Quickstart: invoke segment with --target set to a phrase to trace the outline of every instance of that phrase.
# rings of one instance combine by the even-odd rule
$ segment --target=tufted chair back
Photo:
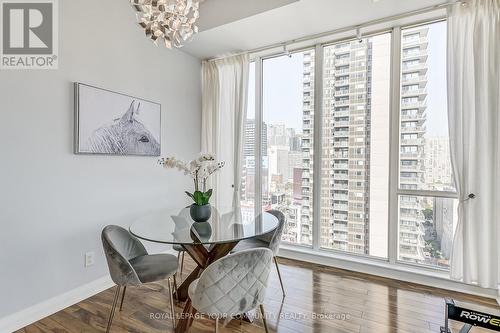
[[[277,254],[281,240],[282,235],[286,219],[283,213],[277,210],[270,210],[266,212],[273,215],[277,218],[279,222],[277,228],[271,232],[258,237],[258,239],[263,241],[269,244],[269,248],[275,256]]]
[[[273,254],[271,250],[264,248],[256,248],[235,253],[222,258],[216,261],[209,266],[202,272],[191,296],[192,305],[200,312],[211,316],[228,318],[245,313],[257,307],[263,302],[268,281]]]
[[[137,285],[142,284],[129,261],[130,260],[140,256],[147,255],[147,252],[141,242],[134,237],[125,229],[119,226],[113,225],[109,225],[104,228],[101,235],[103,246],[106,257],[109,270],[112,279],[118,286]]]

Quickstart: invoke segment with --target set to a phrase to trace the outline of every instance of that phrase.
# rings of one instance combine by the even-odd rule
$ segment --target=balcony
[[[334,163],[333,165],[333,169],[336,170],[347,170],[348,168],[348,163]]]
[[[335,86],[339,87],[340,86],[344,86],[349,85],[349,80],[336,80],[335,82]]]
[[[333,155],[334,158],[339,159],[346,159],[348,158],[348,154],[347,152],[343,153],[345,152],[335,152]]]
[[[418,152],[400,152],[400,158],[403,159],[417,159],[421,157],[421,153],[417,151]]]
[[[426,63],[424,62],[417,62],[419,63],[411,64],[405,64],[403,63],[401,67],[402,71],[405,72],[426,71],[428,68]]]
[[[409,233],[416,235],[416,237],[425,235],[425,231],[424,227],[420,224],[418,224],[414,226],[400,225],[400,232]]]
[[[401,108],[406,109],[412,109],[424,107],[426,106],[426,104],[425,100],[421,100],[419,99],[415,101],[402,101],[401,104]]]
[[[413,251],[405,249],[401,249],[400,248],[399,255],[401,259],[412,260],[423,260],[424,258],[424,254],[422,249],[420,248],[415,247]]]
[[[349,116],[349,111],[347,110],[335,110],[334,113],[335,117],[342,117]]]
[[[402,43],[403,49],[406,48],[419,45],[426,46],[428,45],[428,38],[425,36],[421,36],[417,37],[413,37],[405,38],[403,36]]]
[[[307,141],[302,141],[301,146],[303,148],[311,148],[312,146],[311,142]]]
[[[417,133],[424,132],[426,131],[426,127],[424,126],[416,126],[412,127],[401,127],[401,133]]]
[[[350,44],[345,44],[347,45],[336,45],[334,51],[334,52],[336,55],[350,52],[351,50]]]
[[[402,220],[414,222],[416,226],[417,225],[423,223],[424,221],[423,217],[422,217],[417,213],[406,213],[400,212],[400,217]]]
[[[349,64],[350,62],[350,57],[346,57],[346,58],[335,59],[335,66],[344,66]]]
[[[313,127],[311,123],[303,123],[303,129],[312,129]]]
[[[346,147],[345,148],[349,147],[349,143],[348,140],[342,140],[340,141],[334,141],[334,143],[333,143],[335,148],[342,148]]]
[[[346,204],[334,204],[333,207],[334,210],[337,210],[348,211],[348,205]]]
[[[349,131],[345,130],[336,130],[338,131],[334,131],[333,133],[335,137],[349,137]]]
[[[411,171],[409,172],[420,171],[422,167],[423,166],[419,163],[415,164],[417,165],[400,165],[400,171]]]
[[[335,90],[335,95],[336,97],[345,96],[349,95],[349,89],[338,89],[340,90]]]
[[[348,174],[340,173],[334,173],[333,176],[334,179],[343,180],[348,180]]]
[[[423,182],[422,178],[418,177],[400,177],[400,182],[403,184],[419,184],[423,183]]]
[[[348,215],[346,214],[334,214],[333,216],[335,220],[346,221],[348,220]]]
[[[401,145],[410,145],[415,146],[422,145],[424,143],[422,138],[412,139],[406,139],[402,138],[401,141]]]
[[[337,190],[348,190],[349,188],[348,184],[336,183],[334,183],[333,186],[334,189]]]
[[[339,100],[334,102],[335,107],[336,106],[340,106],[349,105],[350,103],[349,104],[349,99],[345,99],[343,100]]]
[[[401,117],[401,120],[424,120],[425,118],[425,112],[422,111],[415,114],[404,114],[402,113],[400,117]]]
[[[347,201],[349,198],[350,197],[346,194],[335,193],[333,196],[334,199],[337,200]]]
[[[348,228],[344,225],[339,223],[334,223],[333,226],[333,230],[336,231],[344,232],[348,232]]]
[[[335,76],[342,76],[351,72],[350,71],[349,69],[339,69],[335,71]]]
[[[427,82],[427,77],[424,75],[419,75],[417,76],[403,76],[402,79],[402,83],[406,85],[409,84],[418,84],[425,85]]]
[[[400,245],[402,245],[414,247],[424,248],[425,246],[425,242],[421,236],[422,235],[415,235],[415,238],[406,238],[400,235],[400,241],[399,239]]]
[[[426,49],[415,51],[403,51],[402,56],[403,60],[405,60],[411,58],[425,57],[428,53]]]
[[[425,95],[427,94],[427,89],[425,88],[421,88],[417,89],[402,89],[401,94],[401,96],[406,97],[406,96]]]
[[[349,121],[347,120],[343,120],[339,121],[335,121],[333,125],[335,127],[348,127],[349,125]]]

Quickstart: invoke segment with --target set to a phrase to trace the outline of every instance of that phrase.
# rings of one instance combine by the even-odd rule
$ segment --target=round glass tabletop
[[[157,243],[174,244],[207,244],[226,243],[233,242],[266,234],[277,228],[278,224],[278,219],[270,213],[264,212],[255,218],[243,218],[240,210],[229,209],[220,211],[212,207],[212,213],[211,217],[207,222],[199,223],[192,220],[189,213],[189,208],[185,208],[180,211],[168,210],[163,210],[140,217],[130,226],[129,230],[131,234],[141,239]]]

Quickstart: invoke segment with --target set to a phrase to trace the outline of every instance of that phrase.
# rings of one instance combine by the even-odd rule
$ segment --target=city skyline
[[[388,258],[389,168],[388,162],[390,117],[390,32],[356,41],[333,44],[323,48],[323,82],[320,153],[320,184],[314,184],[314,120],[315,49],[263,60],[263,112],[262,165],[261,176],[263,209],[277,209],[283,211],[287,218],[283,240],[295,244],[312,245],[313,229],[313,187],[319,186],[319,247],[384,258]],[[440,51],[447,27],[439,23],[402,30],[399,187],[408,190],[454,190],[446,126],[441,125],[447,121],[446,105],[445,82],[445,59]],[[440,199],[415,195],[399,195],[399,224],[399,260],[446,266],[455,222],[454,199]],[[245,145],[246,167],[244,184],[255,186],[255,140],[249,137]],[[245,125],[245,135],[255,135],[254,109],[249,111]],[[255,207],[253,189],[242,192],[243,205],[251,210]],[[255,81],[250,83],[249,106],[253,107]],[[429,92],[430,80],[440,87]],[[251,66],[250,75],[254,76],[255,67]]]

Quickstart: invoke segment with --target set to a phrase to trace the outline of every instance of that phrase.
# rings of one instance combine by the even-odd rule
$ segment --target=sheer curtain
[[[448,21],[448,106],[451,153],[453,168],[460,200],[457,229],[454,241],[451,262],[451,278],[486,288],[499,289],[500,277],[500,136],[500,0],[470,0],[463,5],[457,4],[450,7]]]
[[[248,87],[249,56],[245,54],[212,61],[204,61],[202,67],[202,151],[215,153],[218,159],[226,162],[225,167],[213,177],[211,186],[214,190],[214,196],[212,202],[216,207],[226,207],[232,204],[233,208],[240,208],[240,189],[242,162],[242,152],[244,125],[244,121],[246,114]]]

